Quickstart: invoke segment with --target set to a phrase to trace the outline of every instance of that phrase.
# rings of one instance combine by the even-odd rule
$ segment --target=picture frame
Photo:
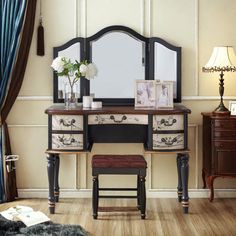
[[[161,82],[156,82],[156,87],[155,85],[156,90],[155,95],[156,93],[156,108],[159,109],[172,109],[173,107],[173,82],[171,81],[163,81]]]
[[[236,101],[229,101],[229,109],[231,113],[231,115],[236,115]]]
[[[135,107],[138,108],[155,108],[156,101],[156,97],[155,93],[156,89],[155,88],[155,83],[157,83],[153,80],[136,80],[135,87]]]

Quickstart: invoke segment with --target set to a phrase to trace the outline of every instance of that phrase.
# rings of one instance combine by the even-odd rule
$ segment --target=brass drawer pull
[[[60,119],[59,123],[60,121],[60,125],[61,124],[66,127],[76,127],[75,124],[76,120],[75,122],[75,119],[74,119],[67,121],[63,119]]]
[[[111,114],[110,119],[112,120],[116,123],[121,123],[128,118],[126,117],[128,116],[124,115],[122,116],[121,120],[116,120],[116,119],[113,114],[112,116]]]
[[[170,120],[162,119],[161,118],[161,122],[160,123],[165,125],[163,126],[173,126],[175,122],[176,124],[177,120],[175,119]]]

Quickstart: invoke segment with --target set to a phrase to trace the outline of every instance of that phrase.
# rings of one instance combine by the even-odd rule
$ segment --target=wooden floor
[[[182,206],[174,199],[147,199],[147,220],[141,220],[139,213],[135,211],[127,212],[100,212],[97,220],[92,220],[91,199],[61,199],[56,208],[56,214],[52,215],[48,214],[47,199],[24,199],[8,203],[0,204],[0,211],[4,210],[12,206],[21,205],[31,206],[34,210],[39,210],[47,214],[52,221],[56,223],[71,224],[79,224],[91,234],[89,235],[104,236],[155,236],[168,235],[175,236],[182,235],[190,236],[194,235],[201,236],[219,235],[224,236],[236,235],[236,199],[215,199],[213,203],[209,203],[208,199],[191,199],[190,211],[188,215],[182,214]],[[135,200],[101,199],[100,204],[102,206],[114,206],[135,206]]]

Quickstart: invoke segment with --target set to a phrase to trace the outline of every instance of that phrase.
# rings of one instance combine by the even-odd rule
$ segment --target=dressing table
[[[184,106],[175,104],[173,109],[134,108],[134,84],[136,79],[156,79],[163,78],[174,82],[174,102],[181,102],[181,48],[174,46],[159,38],[147,38],[124,26],[111,26],[101,30],[96,34],[88,38],[75,38],[63,45],[54,48],[54,57],[63,56],[78,60],[86,59],[95,63],[98,68],[98,77],[91,81],[81,78],[79,82],[78,97],[78,102],[82,102],[82,97],[91,93],[95,94],[95,101],[103,101],[103,107],[99,109],[86,109],[80,106],[74,108],[66,109],[64,104],[55,104],[44,111],[48,116],[48,148],[46,152],[48,161],[49,201],[49,209],[52,215],[55,211],[55,204],[59,199],[59,188],[58,177],[60,161],[59,154],[90,152],[94,143],[143,143],[145,153],[158,153],[169,152],[177,154],[178,190],[178,199],[182,204],[184,213],[188,213],[189,204],[188,189],[188,174],[189,170],[188,163],[189,156],[188,141],[188,115],[191,111]],[[54,72],[54,103],[60,103],[64,102],[63,86],[65,78],[59,77]],[[110,56],[113,60],[107,60]],[[132,65],[127,67],[128,62]]]

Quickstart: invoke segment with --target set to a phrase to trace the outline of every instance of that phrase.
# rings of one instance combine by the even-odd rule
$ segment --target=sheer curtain
[[[17,196],[15,170],[13,169],[8,173],[5,163],[5,155],[11,155],[11,150],[10,141],[7,128],[6,119],[11,109],[20,90],[23,80],[28,58],[29,51],[33,33],[35,16],[36,6],[37,0],[0,0],[0,75],[0,110],[1,114],[0,119],[0,202],[10,201],[15,199]]]

